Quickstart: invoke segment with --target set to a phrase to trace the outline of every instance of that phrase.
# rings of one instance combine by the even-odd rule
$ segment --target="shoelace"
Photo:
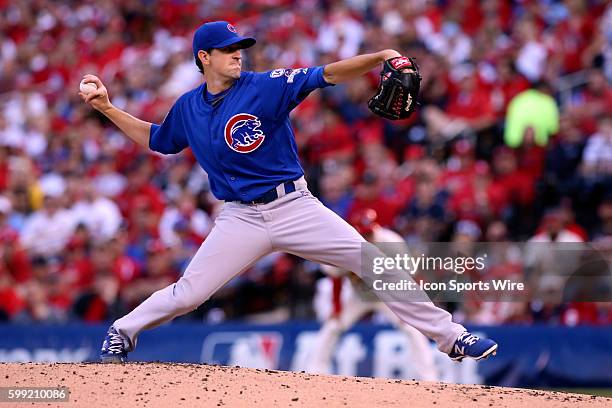
[[[123,340],[120,334],[115,332],[110,332],[112,333],[107,333],[109,334],[108,349],[111,353],[122,353],[124,348],[124,345]]]
[[[468,345],[474,345],[479,339],[479,337],[468,332],[464,332],[459,336],[458,340]]]

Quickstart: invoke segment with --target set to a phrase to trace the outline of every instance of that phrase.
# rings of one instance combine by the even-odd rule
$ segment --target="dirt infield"
[[[51,387],[64,386],[70,388],[70,402],[25,404],[0,402],[0,408],[33,406],[82,407],[92,408],[108,406],[119,407],[290,407],[409,407],[414,408],[438,406],[485,407],[597,407],[612,406],[612,399],[584,395],[482,386],[335,376],[326,376],[277,371],[190,364],[134,363],[119,365],[90,364],[0,364],[0,387]]]

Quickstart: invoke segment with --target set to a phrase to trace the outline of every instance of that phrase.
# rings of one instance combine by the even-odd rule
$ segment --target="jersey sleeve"
[[[287,69],[278,69],[259,74],[261,91],[265,100],[264,109],[268,117],[277,118],[287,114],[292,110],[310,94],[310,93],[316,89],[334,85],[325,81],[323,77],[324,66],[316,66],[318,67]]]
[[[163,121],[161,125],[152,124],[150,131],[149,146],[151,150],[164,154],[173,154],[178,153],[188,146],[185,127],[181,112],[181,100],[178,100],[172,107]]]

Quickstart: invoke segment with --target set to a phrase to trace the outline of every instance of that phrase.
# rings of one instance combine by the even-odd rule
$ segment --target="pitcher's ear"
[[[210,50],[200,50],[198,53],[198,57],[202,64],[206,65],[210,63]]]

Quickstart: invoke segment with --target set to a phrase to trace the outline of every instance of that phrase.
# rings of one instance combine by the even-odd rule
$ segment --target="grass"
[[[554,391],[574,393],[592,395],[607,397],[612,397],[612,389],[608,388],[550,388],[549,391]]]

